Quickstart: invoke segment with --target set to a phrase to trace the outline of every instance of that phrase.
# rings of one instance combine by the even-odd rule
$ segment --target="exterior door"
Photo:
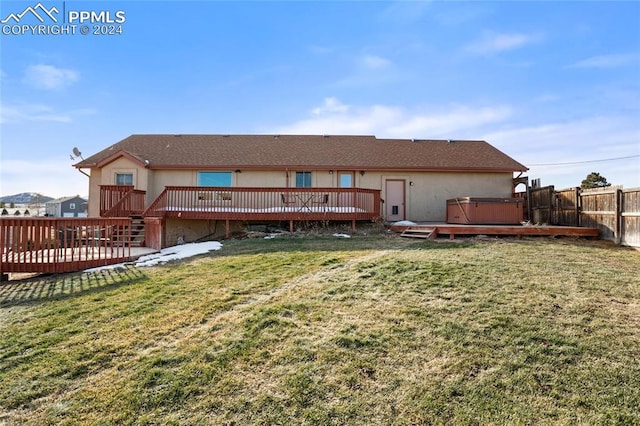
[[[391,222],[400,221],[405,219],[405,180],[392,180],[390,179],[385,181],[385,199],[386,220]]]
[[[355,179],[354,178],[354,172],[338,172],[338,184],[339,188],[353,188]],[[346,206],[349,207],[355,207],[353,196],[353,193],[344,193],[340,192],[338,200],[338,205],[342,207]]]
[[[353,181],[354,183],[354,173],[352,172],[338,172],[338,184],[340,188],[350,188],[354,186]]]

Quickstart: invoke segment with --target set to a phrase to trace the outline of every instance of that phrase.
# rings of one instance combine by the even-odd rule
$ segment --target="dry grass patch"
[[[0,334],[0,420],[17,423],[228,424],[346,424],[639,423],[640,390],[640,335],[638,327],[640,319],[640,253],[601,243],[548,239],[418,243],[380,236],[338,240],[327,238],[229,241],[222,251],[187,262],[150,269],[138,280],[72,296],[4,305]]]

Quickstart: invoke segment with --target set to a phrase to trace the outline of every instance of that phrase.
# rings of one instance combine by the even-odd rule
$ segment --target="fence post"
[[[615,243],[620,244],[622,240],[622,236],[621,235],[623,218],[622,217],[622,204],[623,196],[622,189],[616,189],[615,195],[614,199],[615,199]]]
[[[583,207],[583,193],[582,188],[579,188],[579,201],[578,220],[578,226],[583,227],[583,221],[582,217]]]
[[[532,210],[531,195],[532,197],[531,188],[528,184],[526,187],[525,195],[526,199],[526,211],[527,215],[526,220],[533,223]]]
[[[580,211],[581,207],[580,204],[581,200],[580,193],[580,187],[575,187],[574,196],[575,215],[574,224],[577,227],[581,226],[580,225]]]
[[[547,188],[549,188],[548,195],[548,224],[554,225],[554,203],[555,189],[554,185],[551,185]]]

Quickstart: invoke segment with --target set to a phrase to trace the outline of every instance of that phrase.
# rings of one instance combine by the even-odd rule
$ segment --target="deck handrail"
[[[15,272],[56,273],[75,271],[127,261],[131,256],[131,218],[39,218],[0,218],[0,273]]]
[[[106,185],[101,187],[100,212],[100,216],[105,217],[123,217],[140,214],[145,210],[146,195],[146,191],[136,189],[131,185]]]
[[[143,211],[142,216],[145,217],[164,217],[164,211],[162,208],[164,203],[166,199],[167,193],[169,187],[165,187],[164,189],[148,207]]]
[[[142,214],[146,217],[175,217],[189,219],[265,220],[370,220],[380,216],[381,206],[380,189],[323,187],[309,188],[274,187],[214,187],[167,186]]]
[[[100,216],[102,216],[123,198],[125,194],[129,193],[134,187],[133,185],[100,185],[100,198],[99,202],[100,212]]]

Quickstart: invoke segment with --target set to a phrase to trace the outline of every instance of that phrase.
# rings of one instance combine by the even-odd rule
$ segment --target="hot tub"
[[[524,204],[524,200],[520,198],[493,198],[471,197],[460,197],[447,200],[446,219],[446,223],[457,224],[520,224],[523,220]]]

